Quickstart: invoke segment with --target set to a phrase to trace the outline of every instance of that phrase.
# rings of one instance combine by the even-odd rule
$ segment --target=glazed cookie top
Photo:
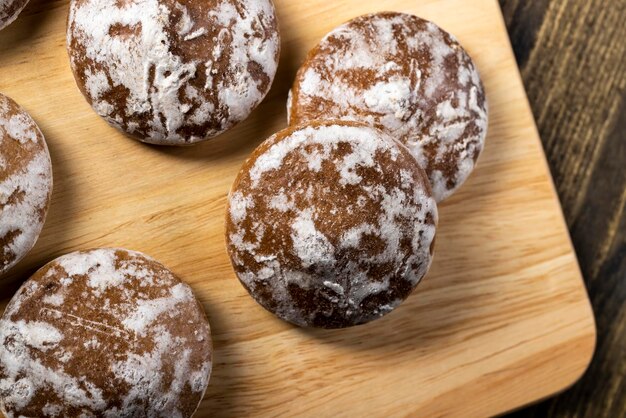
[[[189,287],[158,262],[140,253],[119,249],[96,249],[63,256],[46,265],[25,283],[10,302],[0,322],[0,406],[8,418],[22,416],[55,417],[191,417],[206,391],[212,364],[212,351],[209,325],[202,308]]]
[[[246,118],[261,101],[269,90],[277,69],[280,43],[274,7],[271,0],[121,0],[72,0],[70,8],[67,33],[67,40],[72,69],[79,87],[96,112],[113,125],[143,141],[158,144],[183,145],[205,140],[218,135]]]
[[[440,201],[451,195],[469,176],[483,147],[487,129],[487,108],[484,90],[475,65],[454,37],[434,24],[409,14],[393,13],[382,13],[361,16],[333,30],[310,53],[297,75],[289,100],[290,123],[296,124],[309,120],[328,118],[363,121],[383,129],[406,144],[428,174],[436,199]]]
[[[289,128],[276,134],[261,145],[245,163],[233,186],[229,199],[227,221],[227,243],[234,269],[244,286],[260,304],[283,319],[301,326],[339,328],[360,324],[380,317],[397,307],[411,292],[430,267],[437,217],[437,209],[424,173],[406,148],[379,130],[360,123],[327,121]]]
[[[27,4],[29,0],[0,0],[0,30],[4,29],[7,26],[13,22],[18,16]]]
[[[0,277],[24,257],[34,246],[43,227],[47,212],[52,189],[52,174],[51,163],[46,143],[42,133],[29,115],[11,99],[0,93]]]

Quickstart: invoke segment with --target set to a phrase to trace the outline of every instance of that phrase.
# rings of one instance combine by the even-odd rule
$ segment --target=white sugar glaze
[[[89,416],[130,417],[140,414],[149,417],[189,417],[196,405],[180,405],[183,390],[199,402],[206,389],[211,370],[210,333],[204,314],[199,308],[190,288],[161,267],[153,268],[155,261],[137,252],[115,249],[99,249],[62,256],[44,268],[42,275],[26,282],[10,303],[0,322],[0,404],[11,418],[37,398],[52,391],[54,400],[44,408],[43,415],[50,417],[67,415],[70,407],[79,409]],[[97,363],[110,380],[105,384],[88,370],[76,370],[75,358]],[[180,332],[182,326],[195,330],[188,335]],[[173,379],[169,380],[169,370],[173,370]],[[112,389],[118,391],[114,397],[109,393]]]
[[[394,162],[398,160],[412,168],[410,153],[398,143],[380,131],[366,126],[329,125],[304,127],[295,130],[282,140],[276,136],[267,140],[263,153],[253,158],[239,183],[235,185],[229,200],[229,243],[234,264],[239,277],[254,296],[259,297],[258,287],[269,288],[274,301],[260,301],[266,308],[273,303],[276,314],[299,325],[310,325],[312,320],[323,312],[306,312],[299,307],[290,290],[290,285],[317,291],[347,317],[354,317],[355,321],[370,320],[388,312],[401,302],[395,299],[383,304],[374,312],[360,312],[362,302],[372,296],[390,291],[390,281],[404,280],[412,287],[416,286],[429,267],[437,217],[436,205],[424,178],[412,171],[401,170],[394,173]],[[383,248],[375,254],[352,255],[346,260],[346,250],[357,250],[373,242],[384,242]],[[324,173],[331,185],[299,180],[315,173]],[[267,177],[283,173],[290,179],[284,187],[274,186]],[[361,222],[350,218],[353,210],[367,206],[372,208]],[[367,272],[375,266],[390,266],[382,276],[373,277]],[[384,173],[388,181],[377,183],[370,179],[372,173]],[[335,230],[327,230],[327,224],[337,218]],[[284,235],[274,236],[271,246],[267,244],[269,237],[277,231]],[[243,259],[250,257],[256,261],[254,266],[244,263]],[[411,247],[400,245],[408,239]],[[339,152],[348,146],[349,152]],[[344,195],[350,189],[350,199]]]
[[[445,32],[434,24],[406,14],[388,13],[362,16],[342,25],[326,35],[299,72],[288,102],[290,121],[294,123],[310,120],[329,118],[367,122],[383,129],[406,144],[429,176],[435,197],[439,202],[451,195],[469,176],[474,167],[476,157],[482,150],[487,130],[487,109],[482,85],[475,65],[453,36]],[[448,166],[445,173],[441,171],[441,165]]]
[[[114,125],[134,135],[138,135],[138,120],[148,117],[148,130],[141,139],[151,143],[177,145],[198,142],[217,135],[246,118],[264,97],[276,73],[279,42],[276,30],[268,36],[259,32],[274,25],[275,13],[271,0],[219,0],[200,18],[194,19],[185,3],[161,0],[140,0],[117,2],[105,0],[72,1],[67,35],[72,67],[75,73],[80,75],[83,68],[85,89],[95,111]],[[208,121],[214,121],[213,127],[202,135],[182,135],[179,129],[202,124]],[[128,96],[123,103],[109,100],[107,94],[121,86],[127,90]],[[254,74],[249,63],[255,63],[270,81],[268,85],[261,86],[258,75]],[[204,86],[198,86],[191,81],[201,76],[207,77]],[[171,23],[175,14],[183,15],[175,26]],[[218,83],[213,81],[218,70],[223,76]],[[184,48],[195,48],[202,53],[189,52]]]
[[[15,21],[21,12],[28,3],[28,0],[0,0],[0,31]]]
[[[0,94],[0,169],[0,238],[14,235],[5,245],[3,252],[13,256],[4,260],[0,259],[0,274],[6,272],[24,257],[36,243],[43,226],[52,189],[52,171],[50,157],[43,135],[33,120],[26,112],[5,96]],[[1,152],[2,148],[7,152],[12,149],[25,156],[11,161]]]

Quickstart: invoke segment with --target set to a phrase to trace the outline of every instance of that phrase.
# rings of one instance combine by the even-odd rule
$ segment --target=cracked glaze
[[[329,121],[289,128],[275,135],[262,144],[244,165],[232,188],[229,199],[227,221],[227,244],[234,268],[243,285],[260,304],[281,318],[301,326],[337,328],[361,324],[378,318],[393,310],[409,295],[430,268],[437,218],[437,209],[426,177],[406,148],[381,131],[364,124]]]
[[[384,130],[407,145],[429,177],[435,198],[441,201],[453,194],[470,175],[483,148],[487,130],[487,106],[483,86],[474,63],[455,38],[432,23],[412,15],[397,13],[381,13],[359,17],[333,30],[311,51],[296,77],[288,103],[290,123],[297,124],[307,120],[330,119],[356,120],[366,122]]]
[[[0,0],[0,31],[6,27],[10,24],[15,21],[21,12],[28,3],[28,0]]]
[[[207,387],[212,365],[212,351],[209,325],[201,306],[194,297],[190,288],[159,263],[143,254],[120,249],[97,249],[68,254],[46,265],[22,286],[8,306],[0,322],[0,408],[8,418],[23,416],[62,417],[190,417],[197,408]]]
[[[265,96],[273,82],[278,62],[280,43],[274,7],[271,0],[218,0],[209,2],[196,0],[73,0],[69,12],[67,41],[72,69],[79,87],[96,112],[111,124],[143,141],[163,145],[186,145],[209,139],[223,132],[246,118]]]
[[[47,146],[43,135],[29,114],[8,97],[0,94],[0,275],[6,272],[21,260],[35,245],[45,222],[52,190],[52,168]]]

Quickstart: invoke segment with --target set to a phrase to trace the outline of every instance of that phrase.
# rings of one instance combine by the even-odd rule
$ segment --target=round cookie
[[[390,312],[406,299],[430,268],[437,218],[437,208],[424,172],[416,163],[408,149],[381,131],[368,125],[353,122],[323,121],[286,129],[274,135],[257,148],[244,165],[235,181],[229,196],[226,229],[228,251],[237,276],[256,301],[282,319],[303,327],[344,328],[374,320]]]
[[[52,192],[52,168],[47,146],[43,135],[31,117],[11,99],[0,93],[0,277],[22,259],[34,246],[44,225]]]
[[[158,262],[140,253],[121,249],[96,249],[68,254],[51,262],[34,274],[20,289],[10,302],[0,322],[0,410],[9,418],[21,416],[54,417],[192,417],[207,388],[212,365],[212,350],[209,324],[202,308],[189,287]]]
[[[291,124],[298,124],[308,120],[327,119],[360,120],[384,130],[407,145],[429,176],[435,198],[440,201],[450,196],[468,178],[483,148],[487,130],[487,106],[483,86],[474,63],[455,38],[432,23],[412,15],[399,13],[378,13],[359,17],[333,30],[312,50],[297,74],[288,103]]]
[[[0,31],[16,20],[18,16],[28,3],[29,0],[0,0]]]
[[[67,44],[72,68],[78,86],[96,112],[114,126],[144,142],[165,145],[186,145],[210,139],[245,119],[267,94],[275,76],[279,56],[280,42],[274,6],[271,0],[72,0],[67,25]]]

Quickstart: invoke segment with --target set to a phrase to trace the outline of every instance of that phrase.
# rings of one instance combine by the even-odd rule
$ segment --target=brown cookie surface
[[[407,146],[428,174],[435,197],[439,202],[450,196],[468,178],[483,148],[487,130],[487,107],[483,86],[474,63],[455,38],[432,23],[409,14],[388,12],[361,16],[333,30],[311,51],[296,77],[290,96],[288,107],[291,124],[320,119],[338,119],[363,121],[384,130]]]
[[[245,119],[267,94],[274,79],[279,57],[280,41],[274,7],[271,0],[72,0],[68,19],[67,43],[72,69],[79,88],[97,113],[114,126],[145,142],[166,145],[187,145],[212,138]]]
[[[0,409],[9,418],[21,416],[40,417],[191,417],[196,410],[207,387],[212,365],[212,350],[209,324],[202,308],[189,287],[158,262],[140,253],[119,249],[98,249],[65,255],[44,266],[24,284],[11,301],[0,321]]]
[[[229,198],[226,229],[228,250],[236,273],[243,285],[260,304],[281,318],[297,325],[328,328],[341,328],[365,323],[389,313],[409,295],[430,268],[437,218],[437,209],[425,174],[406,148],[381,131],[368,125],[353,122],[327,121],[288,128],[265,141],[244,164],[232,188]]]
[[[6,27],[14,21],[28,3],[29,0],[0,0],[0,31]]]
[[[52,190],[52,168],[47,146],[43,135],[29,114],[8,97],[0,94],[0,276],[4,274],[24,257],[34,246],[44,225]]]

